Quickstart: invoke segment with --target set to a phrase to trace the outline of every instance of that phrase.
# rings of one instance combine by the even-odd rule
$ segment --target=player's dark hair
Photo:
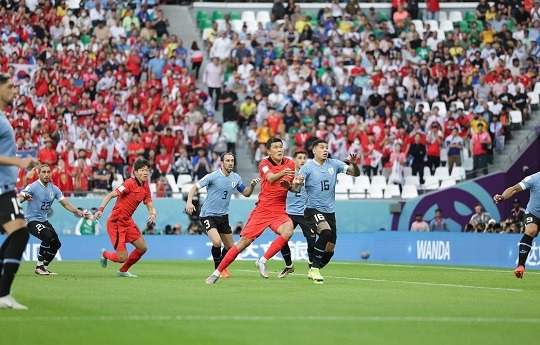
[[[39,172],[41,172],[41,169],[45,167],[49,167],[50,169],[50,165],[47,163],[42,163],[39,167]]]
[[[230,155],[234,158],[235,158],[234,154],[230,152],[225,152],[221,154],[220,157],[220,161],[223,162],[225,157],[225,156]]]
[[[296,158],[298,155],[303,154],[307,156],[307,152],[304,150],[299,150],[295,151],[292,155],[293,158]]]
[[[148,167],[149,170],[151,167],[151,166],[148,160],[144,158],[137,158],[133,164],[133,170],[136,171],[137,171],[142,168],[147,167]]]
[[[0,85],[5,83],[11,79],[11,76],[5,73],[0,73]]]
[[[326,144],[328,143],[324,140],[322,139],[318,139],[314,141],[312,145],[312,148],[314,148],[318,146],[318,145],[322,143]]]
[[[266,147],[268,150],[270,149],[272,144],[275,143],[283,143],[283,141],[281,139],[274,137],[270,138],[266,143]]]

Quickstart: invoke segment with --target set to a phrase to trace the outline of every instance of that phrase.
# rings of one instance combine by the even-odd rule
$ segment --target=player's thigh
[[[227,250],[231,248],[234,244],[234,239],[232,233],[230,234],[219,234],[220,237],[222,242],[223,242],[224,246]]]
[[[310,223],[305,219],[304,219],[297,224],[299,224],[303,234],[308,244],[313,243],[311,244],[315,243],[316,237],[316,232]]]
[[[26,223],[24,219],[24,212],[15,192],[14,191],[10,191],[0,195],[0,205],[3,205],[0,208],[0,233],[6,233],[10,235],[15,231],[25,227]]]
[[[241,236],[248,238],[253,241],[261,235],[268,226],[270,226],[272,220],[261,212],[252,212],[249,217],[241,233]]]
[[[220,235],[215,227],[207,230],[206,233],[209,238],[211,241],[213,246],[216,247],[221,246],[221,239]]]
[[[140,237],[130,243],[136,248],[136,249],[143,253],[147,251],[147,245],[143,236],[141,235]]]
[[[307,220],[317,232],[318,233],[319,233],[324,230],[328,230],[331,229],[329,224],[326,218],[324,213],[312,208],[306,208],[305,212],[305,216]]]
[[[144,244],[144,250],[146,250],[146,245],[144,242],[144,237],[143,239],[142,233],[136,224],[132,221],[131,221],[127,227],[126,225],[125,234],[126,232],[125,241],[134,245],[136,245],[134,243],[138,240],[142,238],[142,241]],[[142,250],[142,247],[138,248],[138,249]],[[136,243],[141,243],[140,241]]]
[[[284,237],[288,238],[292,237],[293,231],[294,229],[293,222],[286,213],[275,215],[274,216],[271,223],[270,222],[270,227],[275,233],[283,236]]]
[[[114,250],[118,252],[127,251],[126,244],[125,232],[125,228],[120,225],[118,221],[114,220],[108,220],[107,223],[107,232],[110,238],[111,243],[113,246]]]
[[[539,228],[540,224],[540,219],[532,214],[529,213],[524,215],[525,233],[526,234],[532,237],[537,237]]]

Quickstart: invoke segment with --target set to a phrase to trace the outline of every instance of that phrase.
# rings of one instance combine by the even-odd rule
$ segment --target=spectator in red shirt
[[[170,173],[172,169],[172,157],[171,155],[167,153],[166,148],[162,146],[160,149],[160,154],[156,156],[155,162],[156,164],[156,168],[161,176],[165,175]]]
[[[427,156],[428,156],[426,164],[429,168],[432,175],[435,173],[436,168],[440,166],[441,144],[444,140],[442,131],[441,131],[437,122],[434,122],[426,136]]]
[[[472,176],[474,179],[477,175],[477,173],[481,168],[484,175],[488,175],[488,149],[492,142],[491,137],[486,129],[484,129],[484,125],[482,123],[478,123],[477,127],[478,131],[476,134],[472,134],[471,141],[473,161],[473,167]]]
[[[165,147],[166,149],[166,153],[172,157],[174,153],[175,143],[176,139],[172,134],[172,128],[168,127],[167,126],[165,135],[162,136],[159,143],[160,147]]]
[[[68,193],[74,189],[72,175],[69,169],[66,169],[65,163],[64,159],[60,158],[57,163],[58,163],[56,167],[52,172],[51,179],[54,185],[56,185],[64,194],[64,196],[68,197],[72,194]]]
[[[45,163],[49,165],[53,170],[56,165],[58,160],[58,156],[56,151],[53,147],[53,143],[52,139],[48,138],[46,139],[45,140],[45,147],[38,152],[38,159],[39,159],[41,163]]]
[[[160,135],[155,132],[155,125],[153,124],[149,124],[148,127],[148,131],[143,133],[142,133],[141,137],[144,149],[145,149],[145,154],[147,154],[149,150],[157,150],[157,147],[159,143],[159,136]]]
[[[145,150],[144,146],[140,139],[139,135],[136,132],[132,137],[130,142],[127,147],[128,157],[128,164],[131,166],[135,160],[135,159],[144,154]]]

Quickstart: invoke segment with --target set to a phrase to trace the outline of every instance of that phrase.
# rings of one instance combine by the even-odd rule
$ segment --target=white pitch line
[[[373,263],[357,262],[359,263],[349,262],[340,262],[336,261],[331,263],[334,265],[360,265],[377,266],[381,266],[411,268],[427,268],[431,269],[452,270],[456,270],[476,272],[492,272],[496,273],[513,274],[511,269],[506,270],[496,269],[490,269],[470,268],[462,267],[434,266],[430,265],[424,265],[420,264],[418,265],[396,264]],[[526,270],[526,274],[540,275],[540,271],[536,270]]]
[[[458,284],[436,283],[423,282],[413,281],[391,280],[381,279],[361,278],[355,277],[331,276],[326,275],[323,277],[334,279],[350,280],[359,281],[380,282],[384,283],[405,284],[416,285],[431,286],[448,287],[468,289],[492,290],[497,291],[501,291],[522,292],[522,289],[509,288],[495,287],[475,286]],[[253,272],[255,271],[249,270],[236,270],[242,272]],[[300,276],[304,276],[306,275],[293,273],[289,275]]]
[[[318,321],[341,322],[357,322],[361,321],[370,322],[421,322],[446,323],[450,322],[459,323],[531,323],[540,324],[540,318],[479,317],[464,317],[410,316],[306,316],[300,315],[296,316],[286,315],[225,315],[221,316],[209,315],[171,315],[167,316],[153,315],[118,315],[116,316],[14,316],[4,317],[0,316],[0,322],[4,323],[9,322],[61,322],[118,321],[216,321],[297,321],[304,322]]]

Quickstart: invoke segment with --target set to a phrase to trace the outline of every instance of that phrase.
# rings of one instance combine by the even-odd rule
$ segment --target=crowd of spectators
[[[286,2],[275,0],[268,22],[244,23],[239,29],[234,14],[215,15],[211,26],[202,31],[205,46],[213,62],[208,64],[202,76],[211,96],[217,93],[217,100],[212,101],[217,110],[223,105],[225,125],[234,121],[247,136],[254,163],[265,155],[264,143],[272,136],[284,138],[289,154],[296,149],[309,149],[312,142],[319,138],[328,140],[332,157],[345,160],[350,153],[360,154],[364,174],[402,175],[403,166],[411,166],[423,184],[423,167],[428,165],[432,174],[441,163],[442,150],[448,154],[447,165],[449,169],[462,164],[462,157],[473,157],[473,178],[477,173],[486,174],[494,153],[503,151],[505,139],[511,138],[512,124],[509,112],[519,111],[524,121],[528,120],[530,99],[526,93],[534,89],[538,74],[540,7],[538,2],[525,8],[521,1],[507,1],[491,6],[482,0],[475,11],[465,15],[465,20],[453,23],[453,29],[442,33],[426,24],[421,28],[414,25],[421,14],[416,0],[393,0],[391,16],[371,8],[364,12],[354,0],[344,3],[334,0],[315,15],[306,14],[294,0]],[[429,0],[424,18],[439,18],[440,7],[437,0]],[[204,15],[199,23],[205,23]]]

